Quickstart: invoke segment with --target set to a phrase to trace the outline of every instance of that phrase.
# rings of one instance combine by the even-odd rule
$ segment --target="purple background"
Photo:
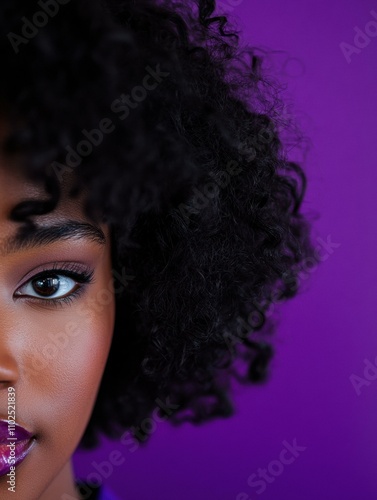
[[[124,460],[104,482],[123,499],[208,500],[288,499],[293,500],[327,499],[360,500],[377,498],[377,380],[370,381],[357,392],[350,379],[352,374],[363,377],[364,359],[377,363],[377,330],[372,299],[376,296],[376,230],[373,215],[377,214],[376,194],[377,36],[371,38],[369,44],[346,59],[340,47],[342,41],[353,45],[357,25],[363,32],[367,23],[374,19],[369,11],[377,11],[377,3],[368,0],[349,2],[339,0],[321,1],[270,0],[262,2],[223,0],[243,32],[242,40],[252,45],[282,51],[272,58],[276,74],[287,86],[286,97],[292,102],[302,130],[312,140],[305,164],[309,182],[304,212],[320,214],[314,224],[313,238],[329,238],[339,244],[304,284],[300,295],[280,308],[279,324],[274,343],[276,351],[269,383],[263,386],[237,386],[234,396],[238,412],[232,419],[216,421],[198,428],[188,424],[175,428],[165,423],[159,423],[147,446],[131,453],[129,445],[109,441],[93,453],[76,453],[74,461],[76,474],[84,478],[96,470],[92,464],[108,460],[112,450],[119,449]],[[260,468],[275,467],[285,440],[291,444],[295,438],[299,446],[306,447],[291,464],[285,466],[261,495],[247,483],[248,477]]]

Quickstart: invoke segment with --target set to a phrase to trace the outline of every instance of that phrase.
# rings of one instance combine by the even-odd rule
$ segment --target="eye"
[[[44,270],[30,279],[15,292],[15,295],[19,297],[29,297],[35,300],[56,303],[63,301],[68,302],[72,300],[74,296],[78,296],[84,289],[86,284],[93,282],[93,271],[76,272],[66,269],[54,269]]]
[[[49,275],[47,275],[36,277],[30,280],[15,293],[18,295],[28,295],[32,297],[54,299],[61,298],[73,291],[79,287],[73,279],[64,275],[51,272]]]

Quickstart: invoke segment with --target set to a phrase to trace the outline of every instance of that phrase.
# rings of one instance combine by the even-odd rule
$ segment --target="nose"
[[[19,372],[17,363],[15,358],[10,349],[10,346],[3,340],[5,339],[0,339],[0,390],[9,387],[14,386],[17,381],[19,376]],[[1,338],[1,331],[0,333],[0,338]]]

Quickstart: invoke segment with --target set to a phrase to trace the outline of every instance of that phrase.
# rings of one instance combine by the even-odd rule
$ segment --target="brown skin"
[[[27,199],[42,199],[48,197],[41,187],[30,182],[10,168],[5,157],[0,157],[0,388],[0,418],[7,419],[7,388],[12,385],[15,389],[16,403],[16,421],[36,436],[36,442],[25,460],[16,467],[16,494],[8,491],[7,476],[0,476],[0,499],[37,500],[61,499],[64,494],[79,499],[79,493],[75,489],[71,463],[71,457],[81,438],[91,415],[110,348],[114,328],[115,306],[110,249],[109,228],[104,224],[99,224],[106,237],[106,244],[102,245],[87,239],[77,237],[52,243],[39,248],[20,251],[5,256],[5,241],[15,235],[20,223],[8,220],[10,210],[18,203]],[[39,289],[34,289],[33,296],[42,298],[38,303],[29,297],[14,296],[21,287],[25,293],[25,286],[39,272],[58,263],[75,263],[94,271],[93,283],[83,284],[84,292],[69,303],[62,303],[53,308],[49,300],[38,295]],[[34,222],[43,225],[67,219],[83,222],[89,222],[83,214],[81,201],[69,199],[64,196],[55,210],[49,214],[33,217]],[[51,337],[63,332],[68,340],[64,346],[51,351],[45,346],[52,343]],[[99,297],[105,289],[111,292],[111,301],[101,305]],[[69,325],[75,325],[70,336],[65,329]],[[71,289],[77,283],[73,279]],[[95,301],[89,306],[90,298]]]

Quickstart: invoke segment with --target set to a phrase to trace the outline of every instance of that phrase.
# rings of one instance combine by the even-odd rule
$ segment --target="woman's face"
[[[6,168],[6,159],[0,156],[0,416],[0,420],[11,420],[7,414],[14,409],[16,422],[32,434],[34,439],[28,440],[21,430],[18,434],[19,443],[15,449],[15,458],[20,458],[25,450],[29,450],[24,459],[15,468],[15,494],[10,490],[12,477],[5,469],[5,460],[1,461],[1,454],[11,459],[7,444],[8,429],[5,423],[0,429],[0,498],[16,498],[21,500],[61,498],[64,493],[73,495],[70,459],[85,429],[92,411],[111,344],[115,315],[115,306],[108,226],[100,224],[94,228],[83,215],[81,203],[64,195],[56,209],[49,214],[31,217],[40,228],[59,226],[61,234],[48,230],[46,239],[41,236],[20,248],[11,243],[22,223],[9,220],[10,211],[21,201],[49,198],[42,188],[28,181],[11,169]]]

